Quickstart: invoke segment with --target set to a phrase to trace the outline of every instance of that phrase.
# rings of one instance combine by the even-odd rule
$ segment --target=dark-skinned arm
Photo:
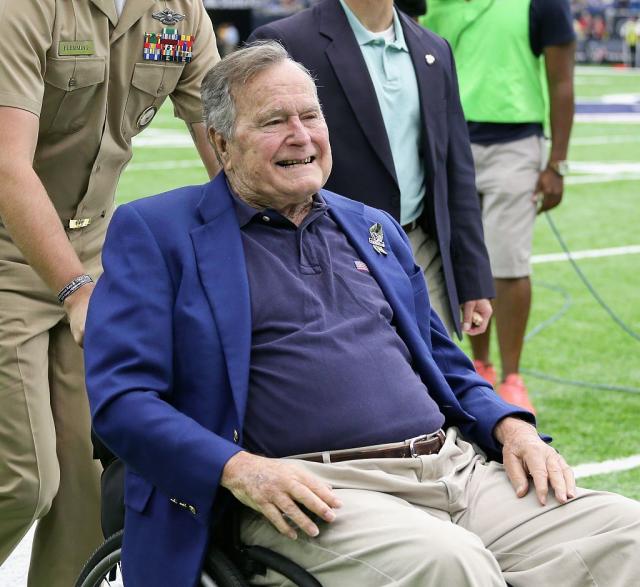
[[[551,148],[549,156],[549,162],[565,161],[567,157],[568,148],[574,113],[574,86],[573,81],[575,54],[575,42],[563,45],[549,46],[544,49],[546,72],[549,90],[551,139]],[[564,186],[563,178],[548,165],[540,174],[534,196],[537,201],[541,201],[539,212],[547,211],[559,205],[562,199]]]

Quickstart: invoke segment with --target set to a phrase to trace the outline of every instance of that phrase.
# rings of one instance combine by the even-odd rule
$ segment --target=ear
[[[224,169],[229,160],[228,141],[220,133],[215,131],[213,128],[209,128],[208,131],[210,141],[214,149],[219,162]]]

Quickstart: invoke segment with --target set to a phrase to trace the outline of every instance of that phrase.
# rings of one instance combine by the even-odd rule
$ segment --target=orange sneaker
[[[478,374],[491,384],[494,388],[497,381],[497,374],[495,369],[492,363],[479,360],[473,360],[473,364]]]
[[[529,398],[527,389],[520,375],[513,373],[508,375],[504,381],[499,386],[497,392],[500,397],[507,402],[515,405],[529,411],[535,415],[536,412]]]

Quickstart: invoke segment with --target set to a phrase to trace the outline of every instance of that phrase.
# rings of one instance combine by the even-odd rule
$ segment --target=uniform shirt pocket
[[[40,132],[69,134],[80,129],[86,124],[94,108],[103,106],[94,103],[96,98],[105,79],[106,62],[104,57],[60,58],[52,57],[47,59],[44,79],[46,86],[40,118]]]
[[[137,63],[135,66],[125,108],[125,112],[122,123],[122,131],[124,136],[129,138],[137,134],[150,123],[157,110],[168,96],[175,90],[184,68],[184,64],[152,63]]]

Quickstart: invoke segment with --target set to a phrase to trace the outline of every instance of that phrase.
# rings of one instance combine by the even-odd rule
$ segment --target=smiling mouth
[[[278,160],[277,165],[286,168],[290,168],[299,165],[306,165],[311,163],[317,158],[314,156],[310,156],[304,159],[294,159],[279,161]]]

